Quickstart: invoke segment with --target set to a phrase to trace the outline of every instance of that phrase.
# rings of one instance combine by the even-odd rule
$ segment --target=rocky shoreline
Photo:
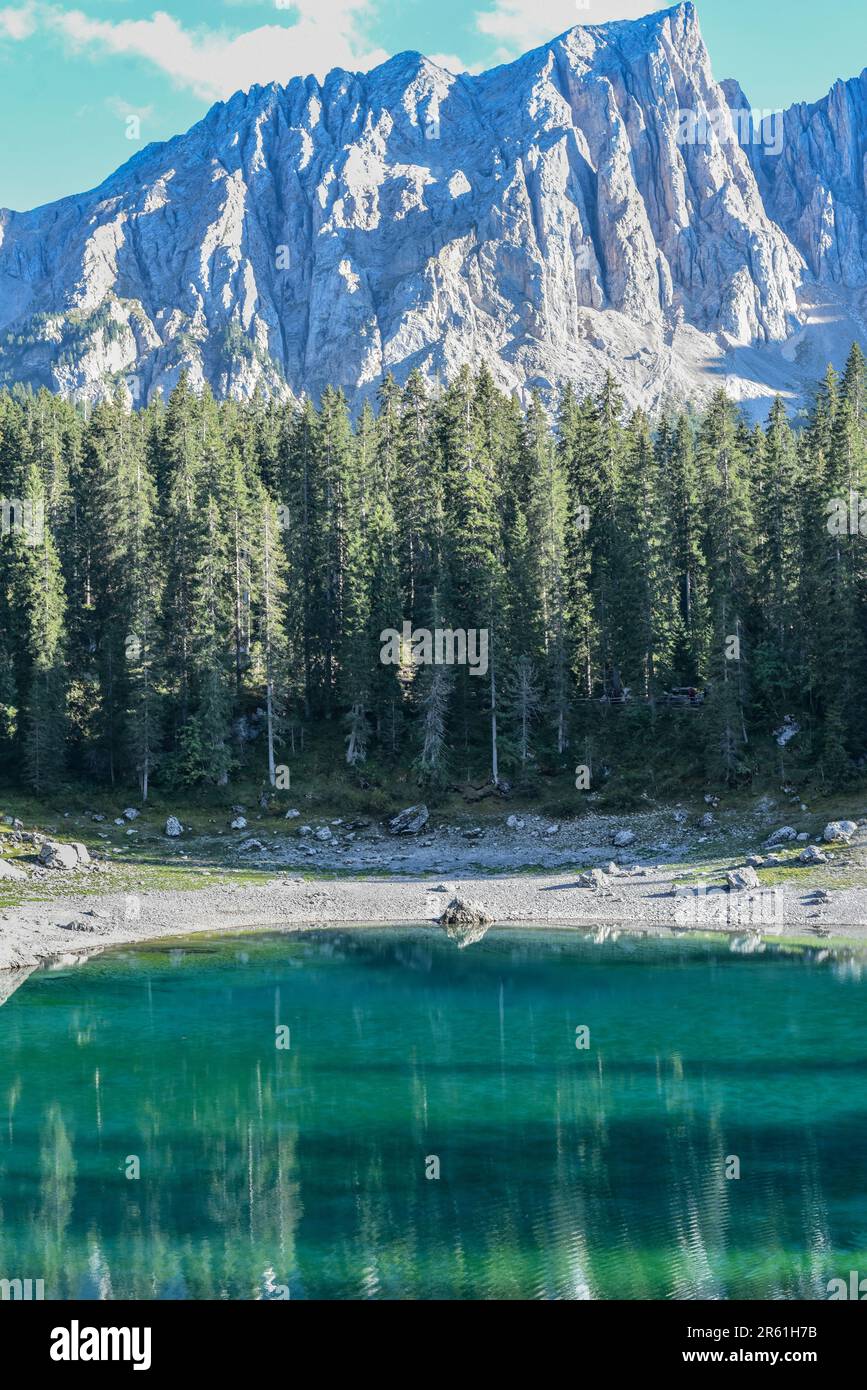
[[[569,926],[643,932],[723,931],[731,934],[867,941],[867,889],[860,887],[831,891],[783,884],[771,889],[728,889],[680,879],[656,870],[612,874],[597,869],[589,872],[457,879],[277,879],[258,886],[229,884],[197,890],[67,897],[25,904],[4,914],[0,923],[0,970],[26,971],[52,959],[71,960],[107,947],[203,933],[286,930],[332,925],[437,923],[454,897],[480,908],[489,922],[501,925]]]
[[[77,840],[68,845],[14,823],[6,833],[14,884],[51,895],[43,902],[29,897],[0,911],[0,1002],[30,970],[51,961],[72,962],[109,947],[211,932],[286,931],[333,925],[447,923],[446,910],[454,899],[470,907],[472,920],[463,921],[457,908],[450,923],[458,946],[475,940],[492,924],[653,933],[724,932],[733,938],[867,942],[867,820],[806,822],[807,807],[799,807],[794,825],[781,825],[777,806],[760,804],[748,815],[708,810],[690,817],[678,807],[621,817],[590,815],[559,823],[528,815],[491,819],[477,826],[434,825],[409,807],[397,826],[343,822],[262,830],[251,854],[246,819],[230,828],[237,834],[170,834],[131,811],[115,822],[126,839],[132,819],[157,864],[194,862],[209,866],[195,889],[152,886],[144,868],[120,864]],[[248,868],[252,860],[260,881],[250,883]]]

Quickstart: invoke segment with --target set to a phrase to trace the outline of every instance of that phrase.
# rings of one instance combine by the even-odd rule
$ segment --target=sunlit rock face
[[[714,81],[693,6],[685,4],[642,20],[574,29],[509,65],[478,76],[453,75],[417,54],[401,54],[364,76],[335,69],[322,84],[310,77],[253,89],[216,106],[184,136],[146,148],[93,191],[25,213],[0,212],[0,370],[5,381],[21,380],[92,400],[123,383],[136,403],[171,388],[182,369],[220,395],[249,396],[257,387],[284,396],[318,395],[327,384],[342,386],[355,406],[391,371],[401,381],[416,366],[432,381],[447,382],[464,363],[488,363],[500,387],[524,395],[535,387],[552,399],[567,379],[592,390],[609,368],[622,380],[628,403],[652,411],[723,384],[742,399],[800,389],[799,363],[784,346],[805,331],[798,289],[813,255],[810,213],[793,211],[804,191],[781,162],[772,181],[753,151],[718,127],[728,96]],[[683,140],[683,112],[710,117],[711,137]],[[836,130],[810,142],[818,160],[835,161]],[[855,266],[855,229],[846,222],[846,259]]]
[[[819,281],[855,289],[867,286],[867,69],[848,82],[837,82],[826,97],[812,104],[797,103],[784,112],[780,157],[765,150],[761,141],[750,143],[749,154],[766,207],[802,255],[811,274]],[[734,104],[745,106],[747,98],[741,92]]]

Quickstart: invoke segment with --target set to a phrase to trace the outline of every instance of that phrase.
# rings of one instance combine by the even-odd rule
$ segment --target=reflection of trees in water
[[[75,1165],[72,1142],[59,1105],[52,1105],[48,1111],[40,1142],[41,1207],[38,1219],[56,1240],[62,1240],[70,1218],[75,1187]]]
[[[295,1234],[301,1211],[297,1166],[297,1132],[275,1094],[274,1085],[255,1071],[246,1090],[212,1088],[184,1119],[182,1143],[173,1138],[171,1118],[164,1116],[161,1138],[156,1142],[150,1106],[144,1105],[139,1132],[140,1180],[127,1180],[122,1161],[113,1160],[111,1176],[106,1176],[104,1151],[97,1170],[90,1152],[78,1167],[73,1150],[72,1126],[58,1103],[48,1110],[39,1138],[40,1179],[38,1197],[24,1193],[15,1203],[15,1245],[0,1232],[0,1265],[44,1278],[47,1297],[180,1298],[262,1298],[296,1279]]]
[[[46,1292],[55,1289],[64,1276],[64,1253],[67,1242],[67,1233],[73,1209],[76,1167],[73,1152],[73,1142],[59,1104],[49,1106],[41,1132],[39,1147],[39,1206],[33,1217],[34,1226],[44,1233],[44,1249],[37,1273],[23,1276],[43,1278]]]
[[[727,1179],[725,1160],[733,1150],[718,1112],[709,1116],[700,1104],[702,1083],[689,1087],[674,1066],[659,1080],[665,1118],[607,1119],[621,1112],[602,1072],[557,1075],[552,1109],[545,1122],[514,1117],[510,1130],[499,1113],[489,1117],[500,1142],[488,1144],[483,1115],[474,1135],[436,1134],[435,1122],[421,1142],[401,1146],[390,1131],[369,1132],[355,1144],[345,1135],[335,1138],[329,1155],[308,1135],[300,1141],[300,1158],[306,1210],[300,1233],[302,1271],[309,1270],[308,1286],[322,1296],[652,1298],[736,1297],[744,1289],[756,1296],[776,1286],[789,1297],[814,1289],[810,1254],[827,1239],[819,1166],[811,1161],[771,1203],[774,1176],[755,1176],[765,1153],[761,1135],[739,1145],[748,1171],[745,1180]],[[423,1157],[434,1152],[443,1160],[440,1182],[425,1180]],[[328,1231],[328,1256],[313,1264]],[[442,1113],[432,1095],[427,1097],[430,1114]],[[417,1097],[418,1079],[409,1089]]]
[[[857,1114],[812,1128],[787,1106],[773,1120],[773,1098],[805,1083],[767,1057],[682,1061],[672,1046],[654,1059],[640,1039],[618,1056],[596,1029],[591,1053],[571,1055],[575,961],[552,942],[543,966],[522,943],[473,947],[489,964],[477,971],[463,952],[454,969],[444,967],[442,947],[420,933],[382,943],[338,932],[305,963],[303,990],[280,976],[287,999],[275,998],[273,1018],[293,1017],[292,1051],[274,1049],[270,1006],[248,1016],[239,1004],[233,1045],[224,1049],[206,997],[177,1056],[157,1014],[153,1038],[123,1057],[123,1070],[105,1064],[100,1090],[88,1089],[93,1053],[79,1071],[73,1054],[66,1089],[46,1075],[4,1085],[8,1114],[0,1132],[0,1274],[45,1279],[48,1296],[255,1298],[288,1284],[294,1297],[525,1297],[595,1298],[820,1296],[834,1260],[834,1211],[862,1200],[853,1158],[864,1145]],[[75,1019],[83,1057],[104,1038],[85,1009]],[[141,1157],[141,1180],[126,1180],[123,1161],[129,1152]],[[23,1113],[39,1115],[39,1130],[29,1149]],[[730,1153],[742,1159],[741,1180],[724,1176]],[[441,1159],[440,1180],[424,1176],[428,1155]],[[515,975],[509,965],[521,954],[528,959]],[[351,970],[330,969],[351,956]]]
[[[508,1114],[511,1092],[478,1125],[437,1131],[438,1095],[419,1064],[398,1080],[392,1105],[411,1116],[403,1133],[361,1120],[350,1104],[332,1127],[287,1123],[286,1086],[303,1086],[296,1058],[286,1053],[266,1076],[254,1068],[243,1088],[235,1082],[196,1101],[180,1144],[165,1117],[162,1151],[142,1145],[142,1181],[106,1180],[74,1155],[73,1124],[58,1103],[46,1112],[40,1135],[40,1174],[27,1213],[16,1212],[38,1235],[26,1257],[17,1244],[13,1264],[23,1277],[43,1277],[51,1297],[268,1297],[268,1287],[288,1285],[296,1295],[375,1297],[621,1298],[650,1297],[817,1296],[829,1276],[833,1247],[822,1177],[841,1155],[814,1133],[798,1131],[799,1161],[786,1151],[785,1134],[727,1136],[719,1111],[704,1111],[674,1068],[660,1078],[660,1095],[667,1115],[622,1121],[604,1070],[557,1074],[546,1119]],[[780,1144],[780,1166],[794,1165],[782,1183],[767,1167],[768,1144]],[[443,1162],[440,1181],[425,1178],[425,1158],[435,1152]],[[743,1177],[725,1179],[725,1158],[739,1151]],[[0,1235],[3,1270],[11,1268],[8,1242]]]
[[[290,1285],[296,1270],[295,1233],[301,1210],[296,1169],[297,1130],[286,1118],[287,1109],[275,1081],[290,1079],[296,1067],[289,1054],[277,1054],[274,1076],[264,1078],[258,1064],[243,1087],[234,1075],[193,1095],[191,1114],[186,1118],[183,1151],[171,1144],[164,1164],[175,1172],[172,1186],[160,1182],[144,1187],[140,1238],[144,1262],[155,1239],[164,1245],[158,1267],[177,1297],[262,1298],[268,1284]],[[162,1232],[171,1232],[171,1245],[164,1243]],[[124,1232],[123,1246],[131,1233]]]
[[[705,1110],[702,1079],[689,1082],[671,1065],[659,1081],[664,1118],[606,1119],[622,1113],[603,1074],[558,1076],[555,1109],[547,1124],[516,1122],[493,1162],[484,1162],[467,1147],[430,1144],[418,1152],[441,1152],[444,1173],[440,1183],[424,1181],[421,1162],[399,1172],[390,1156],[388,1137],[373,1138],[366,1165],[355,1168],[353,1180],[359,1192],[358,1216],[333,1243],[327,1271],[320,1271],[320,1288],[327,1296],[349,1289],[356,1295],[630,1298],[727,1298],[776,1294],[785,1298],[818,1296],[833,1248],[821,1175],[845,1173],[845,1139],[822,1145],[814,1131],[769,1125],[766,1130],[728,1133],[718,1105]],[[741,1179],[725,1178],[727,1156],[739,1150],[745,1170]]]

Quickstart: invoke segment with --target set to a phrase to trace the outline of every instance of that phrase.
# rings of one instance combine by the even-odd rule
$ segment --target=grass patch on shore
[[[366,788],[347,784],[345,773],[325,769],[312,751],[293,773],[294,791],[277,794],[267,810],[258,803],[263,784],[252,781],[177,795],[158,787],[143,808],[134,792],[63,785],[43,800],[20,788],[0,790],[0,815],[19,817],[27,831],[64,841],[81,841],[102,867],[98,873],[54,873],[24,883],[0,880],[0,912],[25,903],[129,893],[202,890],[224,886],[257,886],[280,879],[360,881],[576,877],[592,865],[605,869],[618,852],[601,841],[592,859],[576,844],[576,859],[550,865],[539,861],[546,841],[517,832],[514,841],[489,841],[502,863],[449,857],[455,841],[441,836],[428,857],[448,867],[431,867],[420,853],[414,865],[403,864],[396,855],[414,841],[378,842],[359,837],[348,857],[384,856],[391,862],[343,863],[328,853],[326,864],[302,855],[297,827],[367,817],[374,825],[424,794],[403,776]],[[764,841],[770,829],[788,823],[818,843],[827,820],[858,817],[863,808],[864,790],[828,798],[803,812],[772,787],[773,810],[757,811],[759,786],[725,795],[702,844],[696,841],[697,825],[708,806],[697,788],[691,801],[664,804],[646,797],[619,811],[608,799],[576,794],[570,781],[559,800],[548,795],[556,777],[536,796],[493,797],[469,805],[457,791],[430,805],[431,820],[425,834],[444,824],[503,828],[507,814],[566,820],[578,839],[596,833],[592,818],[613,817],[637,830],[636,860],[651,872],[647,877],[622,877],[621,884],[638,888],[659,879],[724,886],[726,871],[743,864],[748,853],[768,854]],[[836,867],[835,856],[863,861],[863,854],[853,847],[829,851],[829,864],[798,867],[795,853],[778,867],[757,869],[760,885],[807,893],[815,889],[867,888],[867,861]],[[15,843],[0,819],[0,858],[32,867],[38,854],[34,845]],[[274,863],[238,855],[239,845],[251,837],[272,848]],[[165,817],[176,814],[185,829],[179,840],[165,836]],[[245,830],[230,830],[234,806],[245,806]],[[113,823],[129,805],[141,812],[133,822]],[[284,819],[289,806],[301,811],[298,820]],[[563,840],[550,849],[563,854]]]

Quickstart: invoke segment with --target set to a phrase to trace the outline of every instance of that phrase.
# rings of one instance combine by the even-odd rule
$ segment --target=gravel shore
[[[694,891],[663,871],[646,869],[607,876],[601,886],[584,886],[578,873],[494,877],[306,880],[289,877],[274,879],[260,886],[225,885],[197,890],[59,898],[7,910],[0,921],[0,970],[20,972],[50,959],[69,958],[109,946],[201,933],[299,929],[316,925],[421,923],[437,920],[453,895],[481,904],[497,923],[570,925],[646,932],[708,930],[787,937],[867,939],[867,889],[843,888],[817,896],[814,890],[787,884],[757,892]]]
[[[86,837],[89,820],[99,819],[99,834],[89,839],[94,860],[66,874],[42,867],[36,853],[43,837],[14,827],[4,833],[27,889],[22,901],[0,910],[0,1004],[31,970],[50,960],[72,961],[108,947],[201,933],[299,929],[323,925],[412,924],[437,921],[453,896],[471,901],[496,923],[642,932],[721,931],[734,936],[867,941],[867,819],[861,819],[843,846],[804,867],[795,862],[806,841],[821,845],[822,817],[800,806],[796,829],[779,830],[781,807],[763,798],[751,811],[692,813],[674,807],[620,817],[593,814],[555,824],[535,816],[490,819],[477,826],[442,821],[416,836],[389,836],[382,824],[340,821],[263,832],[261,841],[212,831],[167,840],[162,826],[141,815],[133,833],[123,819],[65,818],[66,835]],[[147,882],[148,865],[189,864],[222,879],[191,888]],[[130,846],[132,836],[138,842],[141,868],[119,863],[118,851]],[[732,872],[749,876],[741,891],[725,891]],[[775,830],[783,849],[767,851]],[[49,898],[39,901],[32,894],[48,889]]]

